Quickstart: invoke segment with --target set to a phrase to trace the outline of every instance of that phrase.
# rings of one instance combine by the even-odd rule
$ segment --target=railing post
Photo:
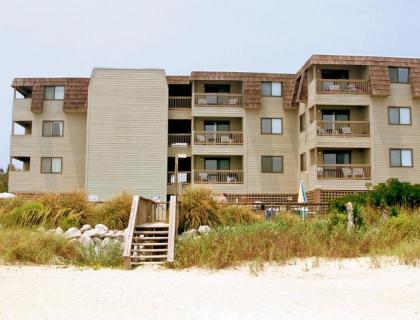
[[[174,248],[175,244],[176,224],[176,196],[171,196],[170,198],[169,211],[169,219],[168,238],[168,242],[167,261],[169,262],[173,262],[174,260]]]
[[[125,269],[130,269],[131,267],[131,248],[134,231],[135,226],[137,218],[139,199],[139,195],[134,195],[133,197],[130,215],[129,222],[127,229],[127,235],[125,239],[123,252],[124,266]]]

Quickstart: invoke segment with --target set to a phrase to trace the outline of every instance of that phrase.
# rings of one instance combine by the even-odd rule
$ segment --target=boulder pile
[[[87,224],[81,227],[80,229],[76,227],[71,227],[65,231],[59,227],[55,229],[51,229],[46,232],[53,233],[57,235],[62,235],[70,241],[78,241],[84,246],[94,246],[98,248],[107,246],[111,244],[119,244],[123,248],[125,240],[127,236],[127,230],[111,230],[106,226],[102,224],[98,224],[93,228],[91,225]]]

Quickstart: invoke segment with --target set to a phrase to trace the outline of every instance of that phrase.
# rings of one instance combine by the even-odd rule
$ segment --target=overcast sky
[[[286,1],[204,0],[131,1],[81,0],[64,1],[50,0],[0,0],[0,168],[8,164],[13,91],[10,87],[13,77],[89,76],[93,67],[164,68],[168,74],[189,74],[191,70],[216,70],[281,72],[294,73],[313,53],[420,57],[420,2],[416,0],[392,0],[308,1],[290,0]]]

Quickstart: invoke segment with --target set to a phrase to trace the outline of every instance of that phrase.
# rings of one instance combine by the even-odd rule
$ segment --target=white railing
[[[317,135],[322,136],[370,136],[370,121],[332,121],[316,120]]]
[[[196,93],[195,95],[194,102],[195,106],[202,107],[216,106],[237,107],[243,105],[243,98],[242,94],[238,94],[206,93]]]
[[[168,134],[168,145],[169,147],[182,146],[190,146],[191,144],[191,134]]]
[[[370,91],[370,85],[368,80],[353,80],[331,79],[317,79],[317,93],[328,93],[332,94],[337,93],[360,94],[368,94]]]
[[[178,174],[178,183],[183,184],[189,184],[191,181],[191,172],[189,171],[179,171]],[[172,185],[175,184],[175,172],[169,171],[167,174],[167,183],[168,185]]]
[[[243,132],[227,131],[210,131],[212,132],[206,131],[194,131],[194,143],[204,145],[243,145]]]
[[[362,180],[371,178],[371,166],[363,164],[326,164],[322,165],[317,165],[317,175],[318,179],[332,179],[355,180]]]
[[[168,98],[168,105],[169,109],[184,109],[191,108],[192,97],[173,96]]]
[[[197,184],[243,184],[243,171],[239,170],[215,170],[211,171],[207,170],[198,170],[194,172],[194,182]]]

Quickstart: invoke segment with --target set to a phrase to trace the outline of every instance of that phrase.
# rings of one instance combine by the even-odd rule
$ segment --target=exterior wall
[[[378,183],[386,181],[389,177],[396,177],[401,180],[408,181],[414,183],[420,183],[420,141],[419,137],[420,129],[420,99],[413,99],[410,84],[390,84],[390,96],[382,98],[376,97],[372,99],[373,103],[372,113],[373,123],[373,152],[372,152],[374,168],[374,183]],[[413,149],[413,168],[398,168],[390,167],[389,148],[402,148]],[[388,106],[402,106],[411,107],[411,111],[412,125],[388,125]]]
[[[245,148],[244,163],[246,186],[246,193],[296,193],[298,188],[297,185],[298,159],[296,150],[297,142],[297,121],[296,110],[284,109],[282,98],[264,97],[262,100],[262,108],[257,110],[246,110],[244,121],[244,138],[246,142]],[[284,173],[262,173],[261,156],[283,156],[283,161]],[[265,117],[270,118],[283,118],[283,134],[279,135],[273,135],[261,134],[261,118]]]
[[[97,195],[99,200],[104,200],[123,190],[139,193],[146,197],[157,196],[166,199],[167,164],[168,110],[168,90],[164,70],[130,70],[108,69],[94,69],[89,88],[86,185],[89,195]]]
[[[26,193],[49,192],[69,192],[83,189],[85,177],[86,133],[86,113],[67,113],[63,112],[63,101],[44,101],[43,105],[42,112],[34,114],[31,110],[31,99],[18,99],[14,101],[13,112],[13,121],[32,121],[32,135],[11,135],[11,148],[10,153],[11,157],[16,156],[26,156],[30,157],[30,171],[25,171],[21,172],[15,171],[10,172],[9,181],[9,188],[10,192],[22,192]],[[63,137],[42,137],[43,120],[60,120],[64,121],[64,133]],[[62,173],[41,173],[41,157],[62,157]]]

